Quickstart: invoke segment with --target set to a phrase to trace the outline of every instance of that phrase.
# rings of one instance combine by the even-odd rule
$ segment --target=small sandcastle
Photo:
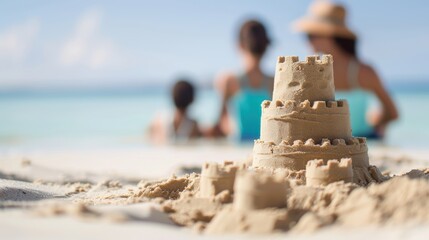
[[[353,177],[352,160],[349,158],[344,158],[339,161],[337,160],[328,160],[326,166],[323,160],[312,160],[307,162],[306,171],[306,186],[314,186],[327,185],[334,182],[340,181],[349,182],[353,182]]]
[[[234,185],[236,173],[239,167],[233,164],[234,163],[226,160],[223,164],[211,163],[206,163],[203,165],[200,180],[200,197],[206,198],[215,196],[221,192],[226,190],[232,193]]]

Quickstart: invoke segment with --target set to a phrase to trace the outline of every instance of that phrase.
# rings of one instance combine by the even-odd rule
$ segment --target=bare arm
[[[149,126],[148,130],[148,134],[152,143],[161,144],[166,142],[167,134],[167,130],[166,130],[164,125],[163,124],[162,117],[159,115],[154,118]]]
[[[395,104],[383,85],[381,80],[377,74],[374,69],[368,66],[362,66],[361,76],[364,81],[361,85],[375,94],[381,103],[383,107],[382,115],[375,124],[376,129],[383,130],[390,122],[398,118],[398,112]]]
[[[190,136],[190,138],[198,138],[202,136],[202,133],[199,126],[197,122],[193,120],[192,128]]]
[[[229,101],[239,89],[239,85],[237,80],[233,74],[223,74],[218,77],[215,81],[216,88],[219,92],[221,97],[221,107],[219,117],[217,122],[214,128],[214,135],[220,136],[218,135],[224,136],[228,134],[228,130],[229,126],[228,127],[229,116],[228,112],[227,107]]]

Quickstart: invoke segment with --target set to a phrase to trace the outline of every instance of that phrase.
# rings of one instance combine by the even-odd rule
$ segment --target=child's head
[[[193,102],[194,98],[195,90],[193,85],[189,82],[185,80],[178,80],[174,85],[172,91],[172,96],[174,104],[176,108],[177,109],[181,111],[186,111],[190,104]]]

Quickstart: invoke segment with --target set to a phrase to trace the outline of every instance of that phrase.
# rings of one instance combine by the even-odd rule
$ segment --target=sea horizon
[[[172,104],[169,98],[170,85],[165,83],[144,83],[131,85],[87,87],[76,88],[44,86],[33,88],[0,89],[0,145],[7,147],[26,145],[46,146],[51,145],[73,145],[87,143],[122,145],[127,144],[146,144],[148,140],[144,136],[150,123],[158,113],[168,116],[171,111]],[[418,146],[425,147],[429,137],[429,129],[426,124],[425,113],[421,111],[421,106],[429,103],[429,81],[422,80],[407,82],[403,81],[386,81],[386,86],[397,103],[401,116],[389,129],[386,141],[388,145],[409,147]],[[195,103],[189,112],[203,127],[213,126],[218,116],[220,100],[217,92],[207,83],[201,82],[196,84],[198,89]],[[402,139],[413,139],[406,142]]]
[[[168,83],[164,81],[157,83],[142,81],[142,83],[129,83],[119,84],[68,86],[43,85],[39,86],[22,86],[0,87],[0,97],[41,96],[48,96],[87,95],[130,95],[153,94],[165,93],[168,92],[173,83]],[[388,90],[392,92],[403,93],[407,92],[416,94],[429,92],[429,78],[416,79],[406,80],[405,79],[399,80],[384,81],[384,84]],[[208,81],[193,82],[198,90],[209,90],[213,89],[213,84]]]

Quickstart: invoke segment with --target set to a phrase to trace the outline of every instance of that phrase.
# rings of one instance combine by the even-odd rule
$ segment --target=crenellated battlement
[[[228,177],[234,177],[236,172],[239,168],[239,166],[233,164],[235,163],[231,161],[225,161],[221,164],[217,163],[207,163],[209,162],[204,163],[202,167],[201,176],[209,177],[213,178]]]
[[[255,140],[254,148],[254,152],[258,154],[267,154],[282,155],[291,153],[308,152],[317,152],[321,154],[339,153],[348,155],[355,153],[367,152],[366,138],[333,139],[332,140],[325,138],[321,140],[323,141],[317,142],[311,138],[306,140],[302,140],[288,141],[284,140],[277,144],[273,142],[260,140]]]
[[[308,161],[306,170],[319,171],[329,172],[333,170],[334,169],[341,169],[345,170],[350,168],[351,170],[352,164],[352,159],[348,158],[343,158],[339,161],[335,159],[327,161],[327,164],[324,164],[324,161],[320,159]]]
[[[277,108],[284,109],[292,108],[295,109],[307,109],[320,110],[336,108],[342,108],[347,110],[348,108],[348,102],[345,100],[323,101],[317,101],[311,102],[307,100],[303,101],[304,102],[299,102],[292,100],[278,100],[272,101],[268,100],[264,100],[261,105],[262,109],[279,109]]]
[[[288,147],[299,147],[303,146],[308,147],[317,147],[340,146],[359,146],[366,145],[366,138],[362,137],[351,137],[353,138],[343,139],[335,139],[331,140],[327,138],[323,138],[321,141],[317,142],[314,139],[310,138],[303,141],[304,140],[299,140],[291,141],[283,140],[278,144],[273,143],[275,142],[268,141],[264,141],[259,139],[254,141],[256,146],[257,145],[258,145],[262,147],[270,147],[268,148],[275,147],[281,147],[279,148]]]
[[[307,162],[306,169],[306,182],[307,186],[313,186],[326,185],[338,181],[352,182],[353,178],[352,159],[350,158],[342,158],[340,161],[336,160],[329,160],[325,163],[322,159],[312,160]]]
[[[305,61],[299,61],[298,56],[282,56],[278,58],[276,69],[273,96],[273,100],[294,100],[298,102],[309,100],[310,102],[323,100],[326,101],[331,101],[335,100],[335,97],[333,81],[333,59],[331,55],[323,55],[322,57],[316,56],[310,56],[306,57]]]
[[[307,100],[300,102],[292,100],[278,100],[274,101],[264,101],[262,105],[261,130],[260,139],[267,141],[271,141],[278,144],[283,140],[291,141],[292,140],[313,138],[315,141],[319,141],[323,138],[331,138],[329,139],[342,138],[344,139],[352,137],[350,125],[350,117],[348,104],[346,100],[330,101],[317,101],[311,102]]]
[[[313,64],[320,64],[324,65],[325,64],[329,64],[333,63],[333,59],[331,55],[324,55],[321,57],[317,55],[312,55],[314,56],[307,56],[305,60],[300,62],[298,56],[279,56],[277,62],[280,63],[284,63],[288,64],[295,63],[301,63],[302,65]]]
[[[312,138],[301,140],[290,141],[284,140],[277,144],[270,141],[256,140],[254,146],[253,152],[254,152],[253,166],[277,168],[288,168],[296,170],[304,170],[308,161],[314,159],[323,159],[325,162],[331,159],[352,158],[354,167],[368,167],[369,165],[367,151],[366,138],[354,137],[342,139],[332,139],[324,138],[319,141],[316,141]]]

